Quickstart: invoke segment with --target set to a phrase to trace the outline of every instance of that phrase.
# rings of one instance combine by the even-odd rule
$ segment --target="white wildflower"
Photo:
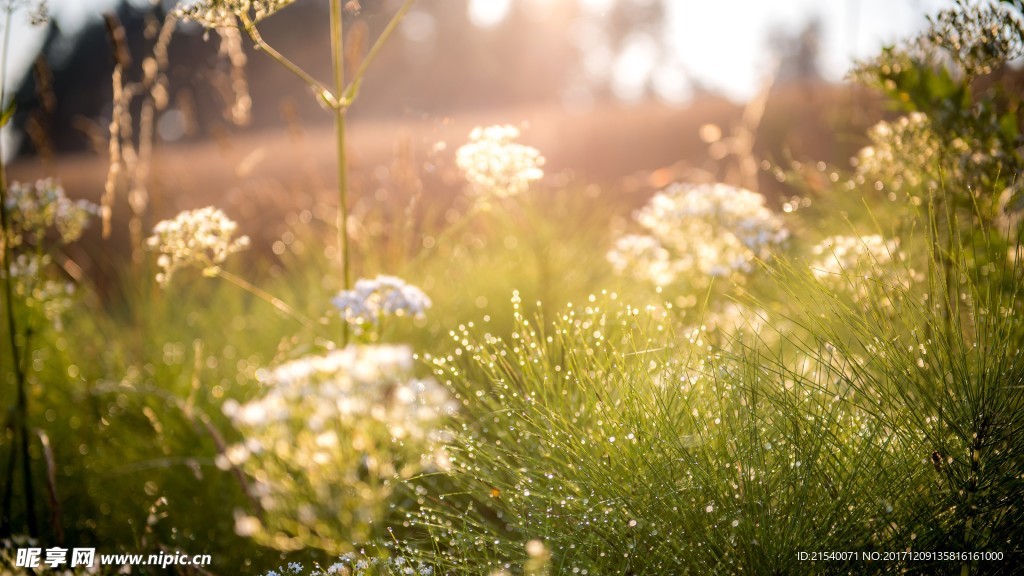
[[[88,222],[89,217],[98,213],[98,206],[84,200],[73,201],[69,199],[61,185],[53,179],[43,179],[31,184],[16,182],[11,183],[4,200],[10,217],[10,228],[8,232],[9,246],[16,247],[27,241],[37,245],[41,242],[49,227],[55,227],[63,243],[70,243],[80,238]]]
[[[43,179],[30,184],[14,182],[9,186],[3,199],[4,206],[9,216],[6,238],[0,238],[0,246],[6,241],[11,257],[9,269],[12,291],[31,312],[39,314],[59,332],[63,329],[62,321],[73,302],[71,297],[75,288],[57,269],[47,251],[51,242],[58,245],[73,242],[81,237],[90,217],[99,211],[95,205],[84,200],[74,201],[68,198],[60,184],[52,179]],[[0,271],[0,278],[6,272]]]
[[[469,134],[469,142],[459,148],[456,153],[456,163],[471,185],[474,193],[479,198],[494,196],[501,198],[516,196],[526,191],[532,181],[542,179],[545,160],[538,150],[515,142],[519,135],[519,130],[509,125],[497,125],[488,127],[477,127]]]
[[[401,279],[393,276],[380,275],[373,279],[359,279],[353,289],[340,292],[331,302],[341,311],[342,317],[349,323],[358,328],[362,328],[365,324],[378,325],[384,316],[422,316],[432,304],[431,300],[418,288],[405,282]]]
[[[353,576],[369,576],[379,574],[398,574],[414,576],[433,576],[434,572],[432,567],[417,560],[408,559],[400,555],[387,558],[368,556],[361,554],[346,553],[339,557],[339,561],[329,566],[323,573],[327,575],[341,574]]]
[[[812,253],[819,257],[811,266],[814,276],[825,281],[841,281],[846,276],[867,273],[870,278],[871,272],[893,261],[893,256],[898,254],[898,240],[894,239],[888,241],[879,235],[857,236],[838,235],[828,237],[812,248]]]
[[[264,381],[273,386],[272,391],[260,401],[242,405],[242,417],[248,411],[259,405],[266,420],[290,418],[297,405],[310,398],[324,402],[311,406],[314,417],[307,420],[313,430],[319,429],[314,424],[331,422],[338,417],[350,418],[355,415],[372,418],[388,426],[397,438],[412,436],[422,440],[432,435],[430,425],[454,408],[445,389],[434,381],[411,378],[412,351],[406,346],[380,346],[350,347],[321,356],[304,358],[281,366],[264,375]]]
[[[912,283],[924,281],[923,274],[903,264],[905,256],[900,252],[898,239],[886,239],[879,235],[855,236],[830,236],[811,249],[817,258],[811,265],[812,274],[823,284],[833,290],[850,294],[856,303],[871,299],[881,306],[891,306],[893,298],[899,297],[900,292],[887,290],[884,298],[872,297],[882,295],[873,293],[876,287],[908,289]]]
[[[646,235],[629,234],[619,238],[612,249],[607,253],[607,258],[616,272],[622,274],[628,271],[639,262],[643,262],[643,275],[657,285],[667,285],[672,283],[685,267],[672,258],[668,250],[664,248],[656,238]]]
[[[942,142],[934,131],[928,116],[917,111],[891,122],[881,121],[867,131],[871,145],[862,149],[854,160],[857,176],[862,183],[895,191],[907,189],[914,191],[924,188],[936,191],[941,185],[940,172],[937,168],[941,160]],[[954,148],[959,143],[953,141]]]
[[[275,423],[296,423],[304,429],[318,432],[309,439],[312,445],[320,448],[338,443],[335,433],[320,428],[345,423],[353,424],[352,417],[378,421],[393,430],[400,425],[403,437],[425,440],[431,437],[441,417],[454,411],[456,406],[445,389],[432,379],[418,379],[410,376],[413,359],[411,350],[408,346],[377,345],[373,346],[351,346],[320,356],[305,357],[259,373],[258,377],[268,388],[265,395],[225,411],[238,427],[252,431],[273,427]]]
[[[246,236],[234,237],[238,224],[229,219],[218,209],[210,207],[182,212],[172,220],[164,220],[157,223],[153,230],[154,234],[147,239],[147,247],[160,253],[157,262],[161,270],[156,279],[163,285],[169,283],[175,271],[182,268],[193,267],[201,268],[205,275],[216,275],[221,265],[229,255],[249,247],[249,238]]]
[[[789,235],[779,218],[765,206],[763,196],[747,190],[722,184],[704,185],[673,184],[654,196],[648,204],[635,215],[635,220],[646,230],[646,235],[628,235],[619,239],[607,258],[618,272],[630,272],[661,285],[673,283],[683,274],[699,277],[724,276],[752,271],[754,260],[769,257],[771,248],[784,240]]]
[[[246,440],[227,449],[217,463],[222,467],[237,466],[260,481],[261,501],[274,504],[267,508],[270,528],[282,517],[308,526],[337,521],[348,529],[350,524],[376,520],[373,503],[386,501],[394,485],[389,482],[360,483],[365,474],[378,479],[409,476],[435,467],[447,436],[444,430],[444,419],[455,412],[457,404],[444,387],[432,379],[414,377],[412,348],[390,345],[351,346],[324,354],[300,358],[257,373],[264,393],[244,403],[225,403],[224,412]],[[308,493],[296,494],[297,486],[308,489]],[[339,485],[351,488],[338,492]]]

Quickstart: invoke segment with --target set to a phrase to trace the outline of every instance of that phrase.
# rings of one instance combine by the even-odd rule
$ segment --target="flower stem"
[[[263,40],[256,25],[244,12],[240,16],[245,31],[252,41],[256,49],[265,52],[280,64],[297,76],[311,88],[322,101],[335,110],[339,107],[338,98],[331,91],[296,64],[287,58]]]
[[[11,355],[17,390],[16,410],[13,417],[14,423],[14,435],[17,439],[22,465],[28,531],[30,536],[34,537],[38,536],[35,513],[34,496],[28,440],[28,407],[25,374],[20,360],[22,356],[19,349],[17,324],[14,312],[11,266],[11,250],[8,242],[10,222],[6,204],[8,192],[2,146],[0,148],[0,243],[2,250],[0,257],[3,261],[6,320],[9,332]],[[3,9],[5,16],[2,50],[0,54],[0,109],[6,105],[6,82],[11,23],[15,6],[13,0],[8,0]],[[7,481],[8,485],[3,504],[2,517],[0,521],[0,531],[9,536],[11,511],[10,489],[13,483],[14,463],[16,449],[11,449]]]
[[[219,268],[216,273],[216,276],[225,280],[252,294],[268,303],[283,313],[290,318],[298,322],[308,329],[313,330],[316,323],[296,310],[280,299],[262,289],[255,286],[244,279],[234,274]]]
[[[351,286],[351,274],[350,251],[348,233],[348,185],[346,139],[346,114],[347,102],[345,106],[338,106],[334,108],[335,121],[338,189],[337,240],[342,272],[342,290],[348,290]],[[331,44],[335,89],[340,96],[344,87],[345,78],[342,9],[342,0],[332,0],[330,6]],[[349,331],[347,322],[342,322],[342,346],[348,345]]]

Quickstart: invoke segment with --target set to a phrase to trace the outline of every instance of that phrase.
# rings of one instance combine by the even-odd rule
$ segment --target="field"
[[[1014,1],[957,5],[936,16],[931,29],[858,66],[849,85],[777,84],[744,106],[705,96],[685,106],[603,104],[583,115],[538,105],[409,120],[347,118],[375,52],[342,48],[343,4],[332,2],[334,83],[293,75],[320,94],[324,122],[149,149],[145,117],[158,108],[161,67],[116,97],[108,153],[19,160],[3,167],[0,374],[6,433],[0,437],[0,569],[3,573],[264,574],[1014,574],[1024,551],[1024,354],[1021,95],[1013,62],[1024,55],[1024,5]],[[179,14],[252,43],[275,3],[265,12],[236,7]],[[396,3],[397,24],[412,2]]]

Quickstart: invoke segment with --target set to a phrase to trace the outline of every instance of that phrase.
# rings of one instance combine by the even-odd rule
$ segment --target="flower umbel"
[[[469,134],[469,142],[460,147],[456,153],[456,163],[472,186],[473,191],[478,197],[495,196],[501,198],[516,196],[526,191],[532,181],[538,180],[543,177],[543,167],[545,160],[538,150],[515,142],[520,134],[518,129],[509,125],[497,125],[488,127],[477,127]]]
[[[267,394],[242,405],[227,404],[224,409],[237,425],[248,429],[269,428],[277,422],[300,421],[304,430],[319,432],[336,424],[339,418],[346,421],[358,415],[385,424],[396,439],[412,437],[424,440],[433,435],[432,428],[444,414],[454,410],[445,389],[434,381],[411,378],[413,356],[410,347],[391,345],[351,346],[320,356],[304,357],[258,373],[258,377],[267,387]]]
[[[685,274],[695,274],[694,278],[722,276],[750,272],[755,259],[768,257],[772,247],[782,242],[789,235],[779,218],[764,205],[764,197],[757,193],[723,184],[693,185],[677,183],[669,186],[654,196],[646,206],[636,213],[635,220],[648,232],[643,235],[632,234],[621,237],[606,257],[619,273],[628,271],[660,285],[671,284]]]
[[[81,237],[90,216],[98,213],[97,206],[85,200],[72,201],[66,195],[61,185],[53,179],[43,179],[31,184],[16,182],[12,182],[8,189],[5,202],[11,218],[8,236],[9,247],[15,248],[27,241],[38,245],[50,227],[55,227],[60,236],[61,242],[65,244],[73,242]]]
[[[942,162],[942,152],[943,144],[939,135],[935,133],[931,122],[925,113],[915,112],[891,122],[883,121],[870,128],[867,133],[872,145],[860,150],[855,160],[857,177],[861,182],[872,185],[879,189],[883,186],[893,191],[925,189],[936,193],[941,187],[943,179],[951,176],[950,172],[955,171],[957,179],[963,176],[956,167]],[[969,156],[971,152],[966,142],[958,139],[947,144],[959,156]]]
[[[828,279],[865,271],[867,269],[890,263],[898,252],[898,242],[894,240],[886,241],[881,235],[869,235],[867,236],[830,236],[812,248],[812,253],[819,257],[812,265],[812,272],[817,279]]]
[[[199,209],[181,212],[175,219],[159,221],[154,228],[152,236],[147,239],[147,247],[160,253],[157,263],[161,270],[157,275],[157,281],[166,287],[175,271],[182,268],[193,267],[201,268],[206,276],[215,276],[220,270],[220,266],[230,254],[243,250],[249,246],[249,240],[247,236],[234,237],[238,224],[229,218],[220,210],[212,206]]]
[[[445,388],[434,380],[413,377],[413,351],[406,346],[351,346],[322,355],[303,357],[257,373],[263,393],[243,404],[229,399],[222,409],[245,439],[227,448],[216,460],[220,468],[238,467],[257,480],[257,495],[266,514],[266,526],[247,520],[240,526],[249,537],[272,539],[278,530],[307,532],[338,548],[344,537],[365,538],[371,524],[380,520],[398,481],[428,469],[441,469],[449,463],[443,444],[448,440],[444,422],[458,407]]]
[[[373,279],[359,279],[353,289],[340,292],[331,302],[339,309],[344,320],[359,329],[367,324],[379,324],[383,316],[421,316],[432,304],[430,299],[419,289],[394,276],[380,275]]]
[[[899,292],[890,289],[895,288],[907,289],[912,283],[924,281],[923,275],[904,264],[905,255],[900,252],[898,239],[887,239],[878,234],[863,236],[830,236],[812,248],[812,252],[817,258],[811,265],[812,273],[819,282],[833,290],[849,294],[855,302],[872,301],[885,307],[889,304],[888,300],[897,296]],[[871,287],[873,283],[887,289],[887,299],[873,297]]]

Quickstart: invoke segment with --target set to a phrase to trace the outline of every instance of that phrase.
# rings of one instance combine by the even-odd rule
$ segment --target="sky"
[[[871,57],[884,45],[915,33],[926,25],[925,16],[951,3],[932,0],[737,0],[725,2],[668,1],[670,26],[678,31],[672,35],[677,52],[684,55],[683,60],[693,74],[729,95],[741,99],[751,96],[765,80],[772,68],[765,47],[771,31],[781,25],[801,27],[815,17],[820,18],[822,26],[822,70],[828,79],[840,81],[855,60]],[[704,56],[710,53],[716,54],[712,59]],[[733,18],[737,14],[743,14],[743,18]]]
[[[666,0],[666,26],[675,57],[686,73],[704,86],[736,100],[746,100],[757,92],[774,69],[765,47],[774,30],[781,28],[797,31],[816,16],[822,25],[822,70],[828,80],[841,80],[854,60],[869,58],[883,46],[922,29],[926,23],[925,16],[951,4],[950,0],[730,0],[726,1],[692,0]],[[690,87],[678,83],[680,75],[668,70],[650,70],[656,47],[639,41],[612,63],[617,93],[626,100],[643,93],[642,86],[650,72],[654,77],[655,89],[669,100],[685,101]],[[479,26],[499,26],[512,1],[542,4],[566,0],[469,0],[470,20]],[[615,0],[579,0],[586,9],[598,14],[608,9]]]

